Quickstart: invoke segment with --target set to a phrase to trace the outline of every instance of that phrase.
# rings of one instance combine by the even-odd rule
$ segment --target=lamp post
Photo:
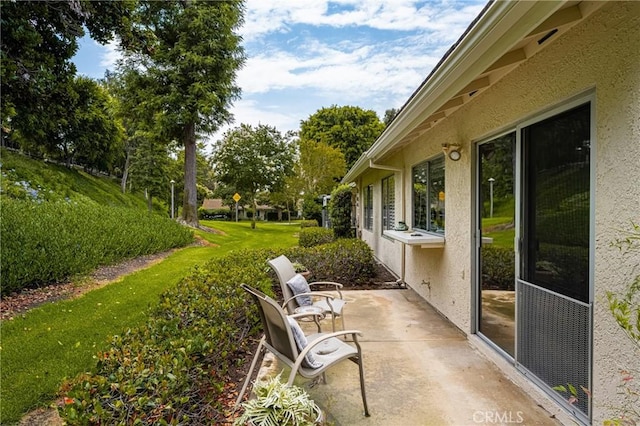
[[[494,209],[493,208],[493,187],[495,180],[494,178],[489,178],[488,181],[490,185],[490,218],[492,218]]]
[[[171,185],[171,219],[174,219],[174,188],[175,182],[173,179],[170,181]]]

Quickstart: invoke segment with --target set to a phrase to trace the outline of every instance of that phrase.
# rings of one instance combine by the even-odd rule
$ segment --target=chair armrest
[[[341,290],[343,288],[343,284],[335,282],[325,281],[316,281],[314,282],[309,284],[310,287],[314,285],[321,285],[334,286],[335,288],[334,292],[335,290],[339,294],[339,298],[343,300],[343,296]]]
[[[341,289],[343,288],[343,284],[335,282],[327,281],[315,281],[311,283],[309,283],[310,286],[317,285],[330,285],[336,287],[336,289]]]
[[[321,297],[325,297],[329,304],[329,300],[331,300],[335,299],[335,296],[331,294],[327,293],[319,292],[307,292],[303,293],[300,293],[289,298],[284,301],[281,306],[283,310],[290,301],[295,299],[300,296],[305,296],[307,295],[313,297],[317,296]]]

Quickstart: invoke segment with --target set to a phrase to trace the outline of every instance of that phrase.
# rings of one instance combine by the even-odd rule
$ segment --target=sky
[[[210,142],[219,139],[226,130],[244,123],[253,125],[266,124],[276,127],[280,132],[299,129],[300,122],[324,107],[349,105],[375,111],[382,121],[386,109],[401,107],[486,4],[487,0],[433,0],[427,1],[395,0],[247,0],[245,22],[240,30],[247,59],[244,66],[238,73],[236,82],[242,91],[241,99],[236,101],[231,110],[236,121],[210,137]],[[114,44],[103,46],[86,37],[80,40],[80,48],[73,60],[80,74],[97,79],[103,77],[106,69],[113,69],[119,54]]]

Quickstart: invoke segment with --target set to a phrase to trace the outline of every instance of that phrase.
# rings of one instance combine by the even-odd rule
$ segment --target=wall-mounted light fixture
[[[442,148],[444,153],[453,161],[458,161],[461,157],[462,148],[458,145],[456,145],[442,144]]]

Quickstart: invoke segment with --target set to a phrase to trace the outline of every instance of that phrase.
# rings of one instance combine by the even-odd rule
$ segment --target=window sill
[[[409,231],[402,231],[384,230],[383,235],[397,241],[399,241],[406,245],[419,246],[422,248],[440,248],[445,246],[445,237],[421,232]]]

